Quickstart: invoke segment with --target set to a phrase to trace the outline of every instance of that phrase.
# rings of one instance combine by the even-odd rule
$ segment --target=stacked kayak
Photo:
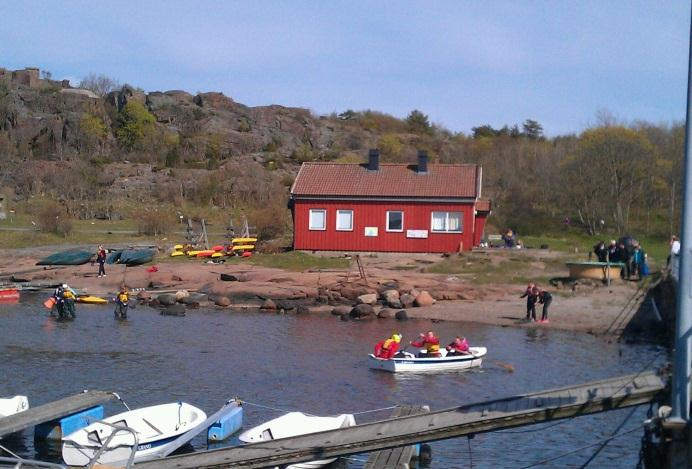
[[[228,251],[228,255],[241,255],[246,252],[251,252],[255,250],[255,246],[258,239],[249,237],[247,238],[236,238],[232,239],[231,244],[232,244]]]
[[[69,250],[56,253],[46,257],[37,262],[36,265],[82,265],[88,263],[94,255],[91,251],[77,250]]]

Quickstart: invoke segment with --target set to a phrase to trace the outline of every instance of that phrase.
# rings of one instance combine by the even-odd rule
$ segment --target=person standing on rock
[[[418,341],[411,341],[410,345],[420,348],[425,348],[426,352],[424,354],[423,352],[419,353],[419,357],[439,357],[440,355],[439,351],[440,343],[439,339],[434,334],[430,329],[427,333],[420,333]]]
[[[551,293],[545,290],[541,290],[539,294],[539,301],[543,306],[542,311],[542,315],[540,323],[548,323],[549,321],[548,317],[549,311],[549,307],[551,303],[553,298]]]
[[[525,320],[536,322],[536,302],[538,301],[539,291],[537,288],[535,283],[529,283],[526,290],[520,298],[527,297],[526,314]]]
[[[97,262],[99,266],[98,271],[98,276],[99,278],[103,276],[104,277],[106,276],[105,269],[106,257],[106,252],[103,246],[104,245],[99,245],[97,255]]]

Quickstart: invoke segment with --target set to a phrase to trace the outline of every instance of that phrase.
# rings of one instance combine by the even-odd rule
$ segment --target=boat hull
[[[252,428],[244,432],[238,437],[241,442],[248,443],[255,443],[294,436],[355,426],[355,420],[352,414],[344,414],[333,417],[310,416],[299,412],[292,412]],[[287,466],[287,469],[311,469],[323,467],[333,462],[338,458],[303,462]]]
[[[175,440],[182,435],[193,430],[206,419],[206,415],[202,410],[185,403],[172,403],[138,409],[116,415],[103,420],[115,425],[129,427],[137,432],[139,439],[135,454],[134,461],[143,461],[158,458],[175,444]],[[63,438],[62,455],[66,464],[73,466],[84,466],[89,464],[114,430],[113,427],[96,422]],[[103,465],[124,463],[130,458],[135,442],[131,432],[119,431],[99,457],[97,463]]]
[[[18,395],[10,398],[0,398],[0,418],[7,417],[18,413],[27,410],[29,407],[29,402],[27,396]]]
[[[410,354],[403,358],[383,359],[377,358],[371,353],[368,358],[368,364],[371,369],[392,372],[430,372],[453,371],[468,369],[481,366],[483,357],[486,355],[487,351],[486,347],[471,347],[469,351],[473,352],[469,355],[454,356],[450,357],[445,356],[432,358],[420,358]]]

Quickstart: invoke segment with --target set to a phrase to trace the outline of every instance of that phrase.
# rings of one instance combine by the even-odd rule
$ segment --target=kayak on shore
[[[35,265],[82,265],[88,263],[95,254],[89,251],[79,250],[68,250],[55,253],[40,260]]]

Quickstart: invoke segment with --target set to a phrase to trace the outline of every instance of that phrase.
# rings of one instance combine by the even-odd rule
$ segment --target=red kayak
[[[19,290],[15,288],[6,288],[4,289],[0,289],[0,302],[14,302],[19,300],[20,296]]]

